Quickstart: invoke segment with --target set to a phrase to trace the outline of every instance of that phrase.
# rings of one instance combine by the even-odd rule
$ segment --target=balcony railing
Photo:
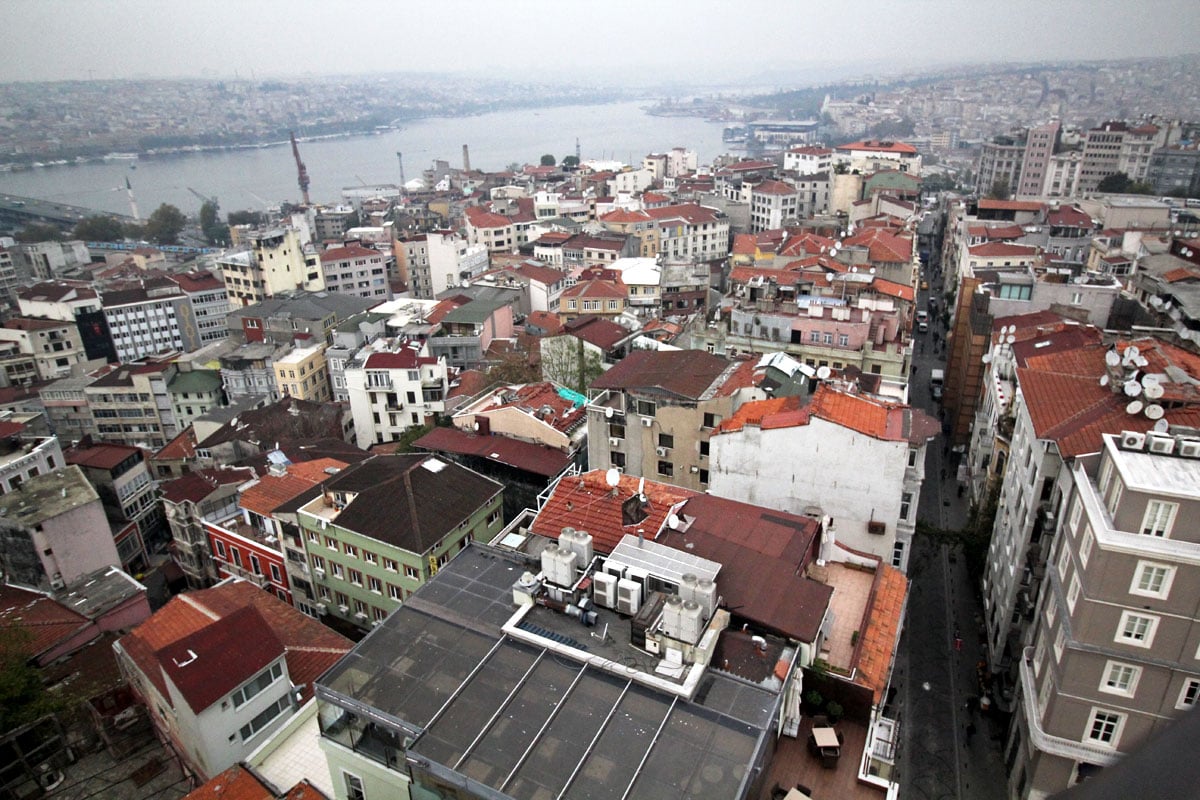
[[[1118,751],[1086,744],[1046,733],[1041,726],[1041,717],[1033,689],[1036,685],[1031,665],[1034,651],[1034,647],[1026,647],[1020,665],[1021,688],[1020,692],[1024,699],[1025,711],[1031,744],[1039,750],[1060,757],[1101,766],[1110,766],[1124,756]]]

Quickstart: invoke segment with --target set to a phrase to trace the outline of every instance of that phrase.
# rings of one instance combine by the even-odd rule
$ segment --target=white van
[[[931,370],[930,377],[930,388],[931,396],[936,400],[940,400],[943,394],[944,388],[944,370],[935,368]]]

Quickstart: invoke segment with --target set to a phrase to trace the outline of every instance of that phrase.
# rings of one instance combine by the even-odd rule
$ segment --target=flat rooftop
[[[745,798],[766,758],[781,697],[772,676],[758,684],[713,667],[705,668],[690,698],[642,684],[633,673],[654,674],[658,659],[629,645],[629,621],[603,609],[595,627],[586,627],[570,617],[536,605],[516,623],[524,636],[501,630],[517,613],[511,588],[527,569],[537,569],[518,557],[472,543],[321,679],[317,691],[320,700],[380,721],[415,739],[408,752],[409,767],[443,777],[456,773],[513,798],[556,797],[562,792],[595,798]],[[324,711],[326,735],[336,738],[339,721]]]

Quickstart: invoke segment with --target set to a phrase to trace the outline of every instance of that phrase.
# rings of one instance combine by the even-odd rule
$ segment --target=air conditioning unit
[[[55,578],[50,580],[50,585],[53,590],[61,590],[65,588],[65,581],[60,578]]]
[[[879,535],[886,533],[886,524],[882,521],[876,521],[872,520],[867,523],[867,533]]]
[[[320,521],[320,526],[321,530],[326,530],[328,527],[328,520],[322,519]]]
[[[358,612],[354,615],[356,619],[366,620],[368,615],[364,612]]]
[[[1123,449],[1141,450],[1144,448],[1146,440],[1146,434],[1135,432],[1123,432],[1121,440],[1121,445]]]
[[[344,605],[338,605],[338,612],[344,615],[349,612],[349,607]]]
[[[669,448],[664,447],[656,447],[656,454],[660,457],[666,457],[669,453]]]
[[[1192,440],[1184,440],[1179,442],[1178,455],[1189,458],[1200,458],[1200,441]]]
[[[1170,454],[1174,451],[1175,442],[1174,438],[1163,436],[1158,436],[1152,435],[1148,437],[1149,451],[1158,454]]]
[[[636,615],[640,608],[641,598],[641,586],[637,582],[623,579],[617,582],[617,601],[616,606],[619,613],[631,616]]]
[[[653,422],[653,418],[649,417],[642,417],[641,422],[642,426],[648,428],[652,426]]]
[[[316,567],[312,569],[317,579],[324,579],[326,575],[326,572],[324,568]]]
[[[606,608],[612,608],[616,605],[618,576],[603,572],[596,572],[593,576],[593,598],[596,605]]]
[[[322,603],[315,604],[315,609],[318,616],[323,616],[327,614],[327,608],[326,604]]]
[[[609,440],[610,447],[616,447],[620,445],[621,439],[613,437],[610,437]]]
[[[699,473],[700,469],[698,466],[691,466],[690,468],[690,472],[694,474],[695,474]]]

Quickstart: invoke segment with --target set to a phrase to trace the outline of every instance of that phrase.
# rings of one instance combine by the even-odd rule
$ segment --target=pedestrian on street
[[[970,745],[974,736],[976,732],[976,726],[972,723],[968,723],[966,727],[966,740],[968,745]]]

